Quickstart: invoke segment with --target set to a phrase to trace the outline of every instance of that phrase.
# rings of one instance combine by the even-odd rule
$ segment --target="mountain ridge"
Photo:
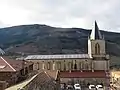
[[[0,30],[5,29],[16,27],[20,27],[29,26],[38,26],[36,25],[41,26],[54,28],[64,28],[65,29],[64,27],[53,26],[45,24],[26,24],[24,25],[19,25],[11,26],[1,27]],[[90,29],[84,28],[72,27],[67,27],[66,29],[81,29],[88,30],[92,30]],[[104,32],[115,33],[120,33],[120,32],[110,31],[104,30],[100,30]]]
[[[1,48],[3,48],[6,52],[19,53],[17,52],[21,53],[19,52],[26,54],[50,54],[67,53],[87,53],[87,44],[88,34],[89,36],[91,31],[90,29],[74,28],[61,28],[53,27],[42,24],[43,25],[35,24],[32,24],[28,25],[23,25],[11,27],[3,28],[0,29],[0,44]],[[104,35],[105,36],[106,44],[108,48],[107,49],[107,53],[109,53],[112,55],[119,56],[120,44],[120,40],[119,42],[120,37],[120,33],[114,32],[105,31],[101,31],[102,35]],[[115,50],[111,50],[112,48],[110,47],[115,47]],[[32,49],[33,50],[28,50],[30,49]],[[22,50],[23,47],[23,52]],[[25,50],[26,48],[27,50]],[[35,52],[32,52],[33,51]]]

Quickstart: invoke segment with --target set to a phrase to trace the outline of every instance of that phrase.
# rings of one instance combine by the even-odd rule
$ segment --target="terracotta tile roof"
[[[21,60],[14,60],[10,59],[7,57],[0,57],[0,72],[15,72],[22,69],[23,67],[23,63],[24,65],[24,66],[29,65],[32,63],[24,62]]]
[[[75,72],[60,72],[60,77],[63,78],[107,78],[108,77],[106,72],[105,71],[101,71],[89,72],[83,72],[77,71]]]

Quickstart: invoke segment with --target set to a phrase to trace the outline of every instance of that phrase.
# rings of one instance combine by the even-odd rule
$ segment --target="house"
[[[7,57],[0,57],[0,82],[4,82],[4,83],[0,83],[1,84],[3,84],[4,87],[8,87],[17,83],[25,79],[29,73],[33,71],[33,63],[31,62],[26,61],[22,60],[14,60],[10,59]],[[1,88],[0,90],[2,90]]]

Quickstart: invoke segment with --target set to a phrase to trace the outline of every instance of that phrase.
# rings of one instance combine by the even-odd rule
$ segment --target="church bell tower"
[[[93,26],[92,31],[88,39],[88,54],[92,57],[97,57],[95,56],[99,57],[100,55],[100,57],[105,55],[106,54],[105,49],[105,41],[101,34],[96,21],[95,22]]]

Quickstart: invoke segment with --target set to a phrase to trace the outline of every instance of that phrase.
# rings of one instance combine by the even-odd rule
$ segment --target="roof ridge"
[[[2,56],[1,59],[12,69],[14,70],[12,71],[16,71],[13,67],[13,66],[8,63]]]
[[[46,74],[49,79],[51,79],[51,76],[45,71],[43,72]]]

